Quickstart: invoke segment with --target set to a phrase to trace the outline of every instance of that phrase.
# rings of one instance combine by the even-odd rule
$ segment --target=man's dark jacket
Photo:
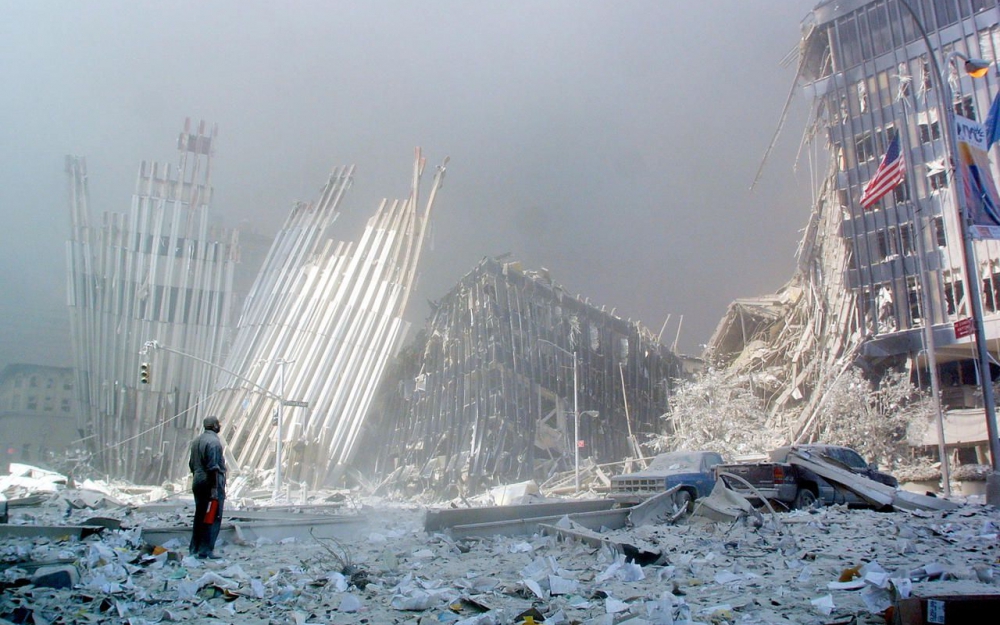
[[[211,430],[205,430],[191,445],[189,467],[193,474],[193,488],[197,496],[200,491],[207,491],[213,487],[217,489],[220,497],[224,496],[226,469],[222,444],[217,433]],[[217,482],[213,484],[209,475],[214,471],[217,476]]]

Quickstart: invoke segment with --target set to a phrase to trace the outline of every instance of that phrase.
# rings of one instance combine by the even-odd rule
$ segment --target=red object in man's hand
[[[211,524],[215,521],[218,510],[218,499],[211,499],[204,518],[204,524]]]

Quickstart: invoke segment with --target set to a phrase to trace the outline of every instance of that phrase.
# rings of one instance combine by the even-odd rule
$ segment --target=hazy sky
[[[0,0],[0,256],[0,366],[10,362],[69,365],[64,253],[69,224],[64,155],[87,157],[93,214],[127,211],[139,160],[176,162],[175,139],[186,117],[217,123],[214,212],[227,227],[247,226],[273,234],[296,200],[313,200],[331,167],[353,163],[358,167],[336,238],[355,241],[381,197],[406,197],[414,146],[422,146],[430,167],[451,156],[408,318],[421,324],[429,311],[425,300],[438,298],[484,257],[509,252],[530,268],[547,267],[556,283],[658,331],[669,314],[668,345],[684,315],[679,347],[690,354],[699,352],[733,299],[771,293],[792,277],[797,242],[811,210],[807,161],[792,171],[809,103],[797,94],[784,132],[755,192],[748,190],[778,121],[795,69],[780,62],[799,44],[800,24],[816,0],[589,1],[249,2],[245,0],[145,2]]]

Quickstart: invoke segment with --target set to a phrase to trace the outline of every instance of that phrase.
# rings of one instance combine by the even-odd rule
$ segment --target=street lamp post
[[[574,451],[574,476],[575,492],[579,494],[580,490],[579,451],[579,416],[580,416],[578,404],[578,360],[576,352],[571,352],[545,339],[539,339],[539,342],[548,344],[561,351],[573,357],[573,382],[574,404],[574,439],[573,443]]]
[[[988,488],[987,503],[998,503],[989,499],[992,492],[1000,488],[997,484],[1000,447],[998,440],[994,397],[990,372],[990,360],[985,329],[983,308],[973,242],[969,232],[970,221],[964,195],[963,172],[957,161],[958,150],[952,94],[948,80],[944,77],[932,44],[920,18],[907,0],[900,0],[900,5],[904,7],[912,17],[926,47],[932,70],[932,77],[938,97],[940,113],[944,117],[945,125],[944,133],[946,158],[952,171],[953,193],[960,222],[959,231],[962,238],[965,273],[969,282],[967,290],[971,299],[979,368],[979,375],[984,407],[990,450],[993,488]],[[957,51],[952,51],[945,59],[946,69],[957,58],[964,59],[967,73],[982,75],[985,62],[972,59]]]
[[[282,433],[284,397],[284,369],[286,362],[284,359],[280,359],[276,361],[279,366],[279,393],[282,398],[278,403],[277,414],[276,460],[275,467],[275,484],[274,497],[276,500],[280,496],[282,483],[281,466],[282,462]]]
[[[293,402],[285,399],[285,365],[294,363],[296,361],[279,358],[271,361],[279,366],[279,393],[276,422],[275,461],[275,482],[273,498],[278,499],[281,493],[283,484],[282,479],[283,423],[283,410],[286,405],[304,405],[304,402]]]
[[[578,392],[578,361],[576,352],[573,352],[573,373],[574,395],[574,439],[573,443],[574,449],[574,474],[575,492],[579,494],[580,490],[579,453],[579,421]]]

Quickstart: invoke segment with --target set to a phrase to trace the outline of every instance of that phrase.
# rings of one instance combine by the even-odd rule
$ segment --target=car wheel
[[[686,514],[692,512],[692,498],[690,492],[686,490],[681,490],[674,494],[674,504],[676,510],[683,510]]]
[[[794,508],[799,509],[808,509],[817,505],[817,497],[812,491],[807,488],[802,488],[797,493],[794,504]]]

